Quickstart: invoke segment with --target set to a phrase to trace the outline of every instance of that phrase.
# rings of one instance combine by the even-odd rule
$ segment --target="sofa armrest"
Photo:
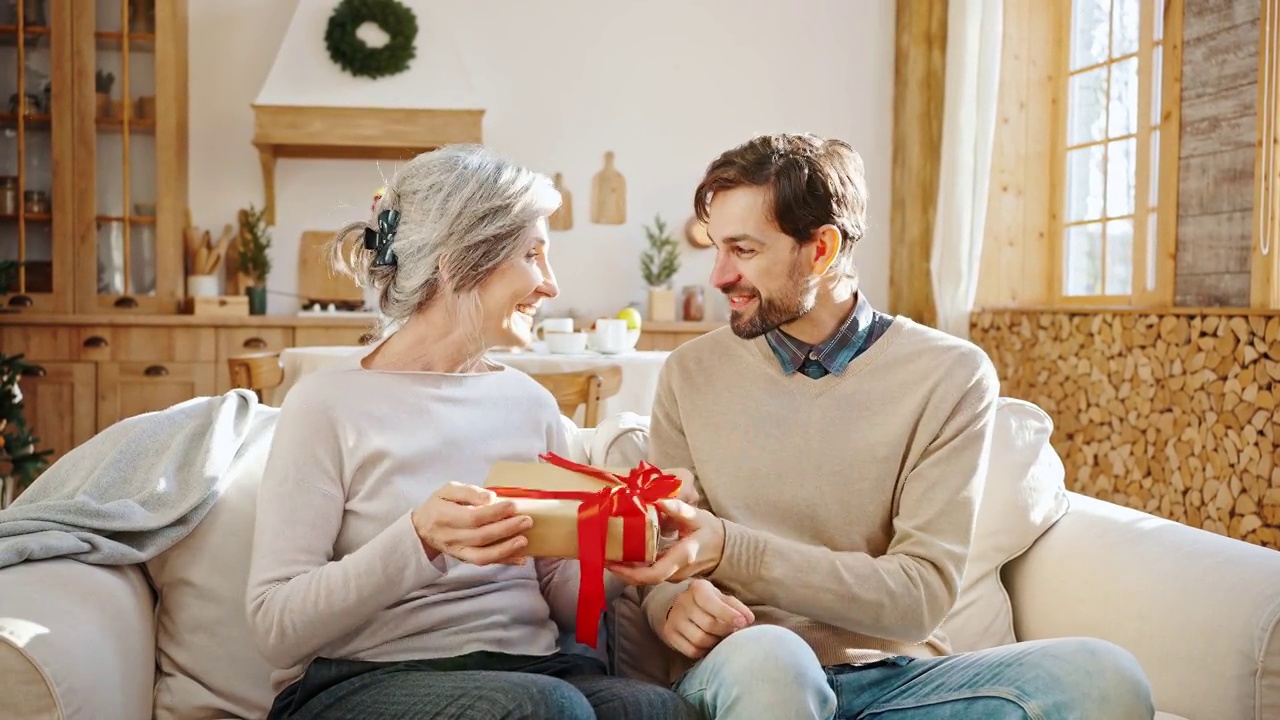
[[[1148,674],[1158,709],[1196,720],[1250,720],[1280,716],[1280,553],[1071,492],[1069,512],[1022,556],[1005,567],[1004,578],[1012,600],[1016,634],[1019,640],[1085,635],[1110,641],[1134,653]]]
[[[18,714],[5,717],[74,720],[94,718],[151,718],[155,660],[154,599],[142,571],[136,566],[95,566],[65,558],[22,563],[0,570],[0,694],[8,708],[10,699],[19,698]]]

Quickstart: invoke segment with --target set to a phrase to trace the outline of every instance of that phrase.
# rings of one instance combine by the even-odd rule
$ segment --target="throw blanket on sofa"
[[[270,443],[279,408],[262,405],[251,391],[237,389],[220,396],[198,398],[158,411],[127,418],[111,426],[53,463],[10,507],[0,511],[0,568],[28,560],[65,557],[93,564],[124,565],[145,562],[184,538],[204,518],[233,474],[229,469],[256,443]]]

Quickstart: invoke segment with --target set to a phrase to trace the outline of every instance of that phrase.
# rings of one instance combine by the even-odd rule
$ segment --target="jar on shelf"
[[[39,190],[27,190],[24,194],[24,213],[33,215],[46,214],[50,212],[49,196],[47,191]]]
[[[689,322],[701,322],[705,316],[704,290],[702,286],[691,286],[683,287],[682,294],[682,320]]]
[[[0,176],[0,215],[16,215],[19,207],[18,198],[18,178],[15,176]]]

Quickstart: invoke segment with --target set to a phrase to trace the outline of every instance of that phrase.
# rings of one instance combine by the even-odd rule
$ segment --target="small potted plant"
[[[649,288],[648,303],[650,320],[662,322],[676,320],[676,303],[675,292],[671,286],[671,280],[680,268],[679,246],[675,238],[669,233],[666,225],[660,216],[655,216],[654,226],[645,228],[649,247],[642,253],[641,266],[642,275]]]
[[[266,287],[266,280],[271,270],[271,260],[268,252],[271,244],[270,231],[265,220],[265,208],[259,211],[252,204],[246,209],[241,209],[238,216],[239,224],[237,247],[237,259],[239,270],[245,281],[246,293],[249,298],[251,315],[265,315],[267,302]]]

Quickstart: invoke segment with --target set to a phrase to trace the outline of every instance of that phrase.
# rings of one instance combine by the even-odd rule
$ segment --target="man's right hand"
[[[661,633],[662,639],[669,647],[692,659],[700,659],[725,637],[755,622],[754,614],[739,600],[723,593],[706,579],[693,579],[687,589],[676,598],[668,614]]]

